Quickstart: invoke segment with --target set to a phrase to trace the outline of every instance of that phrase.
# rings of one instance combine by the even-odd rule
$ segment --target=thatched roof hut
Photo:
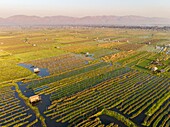
[[[40,69],[38,68],[34,68],[33,72],[34,70],[34,73],[36,73],[40,72]]]
[[[41,101],[41,96],[37,95],[35,95],[30,97],[29,98],[29,102],[31,103],[35,103],[39,101]]]

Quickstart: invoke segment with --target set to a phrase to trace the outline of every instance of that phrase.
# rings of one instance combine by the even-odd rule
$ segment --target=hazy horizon
[[[165,19],[163,18],[168,19],[170,19],[170,17],[165,17],[151,16],[147,16],[133,15],[90,15],[80,16],[76,16],[62,15],[46,15],[42,16],[38,15],[33,15],[21,14],[17,14],[15,15],[11,15],[7,17],[0,17],[1,18],[5,19],[8,18],[15,16],[27,16],[30,17],[28,16],[32,17],[31,16],[35,17],[33,16],[42,18],[47,17],[52,17],[59,16],[68,17],[77,18],[92,17],[102,17],[107,16],[105,17],[109,16],[107,17],[111,16],[120,17],[133,16],[151,18],[160,18]]]
[[[111,15],[118,16],[135,15],[139,16],[150,17],[155,17],[170,18],[170,1],[166,0],[145,0],[141,1],[131,0],[83,0],[49,0],[18,0],[1,0],[0,3],[0,17],[5,18],[15,15],[19,15],[38,16],[42,17],[47,16],[55,16],[59,15],[66,16],[74,17],[95,16]]]

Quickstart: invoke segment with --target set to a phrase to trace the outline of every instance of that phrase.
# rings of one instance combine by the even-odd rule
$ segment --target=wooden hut
[[[34,103],[41,101],[41,96],[37,95],[36,95],[29,97],[29,101],[31,104]]]
[[[157,67],[153,67],[151,70],[155,72],[156,71],[159,69]]]
[[[36,73],[40,72],[40,69],[38,68],[34,68],[33,72],[34,70],[34,73]]]

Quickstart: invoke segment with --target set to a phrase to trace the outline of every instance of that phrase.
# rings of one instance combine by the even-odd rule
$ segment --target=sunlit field
[[[19,127],[17,126],[26,127],[38,126],[61,127],[73,126],[80,127],[117,127],[121,126],[126,127],[169,127],[170,123],[170,34],[170,30],[116,28],[98,27],[73,27],[22,27],[10,28],[6,27],[0,28],[0,127]],[[42,100],[34,105],[30,104],[28,98],[33,95],[37,95],[41,96]],[[34,73],[35,67],[40,69],[40,73]]]

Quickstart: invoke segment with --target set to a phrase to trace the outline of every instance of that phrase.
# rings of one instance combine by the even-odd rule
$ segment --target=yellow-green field
[[[11,122],[13,126],[29,126],[33,125],[50,126],[80,126],[89,127],[106,126],[110,127],[114,126],[139,126],[168,127],[170,122],[169,111],[169,104],[170,100],[169,96],[170,84],[169,80],[170,76],[170,31],[141,29],[109,28],[87,27],[41,27],[27,28],[0,28],[0,88],[7,98],[6,103],[11,99],[7,94],[8,89],[14,99],[23,100],[26,105],[36,116],[33,121],[29,121],[34,115],[25,117],[24,114],[20,114],[25,121],[18,120],[17,114],[6,116],[0,112],[0,126],[6,126],[11,125],[7,122],[11,116],[14,120]],[[20,89],[24,86],[35,94],[42,96],[47,100],[41,102],[43,106],[32,106],[28,101],[28,97],[26,93],[27,89]],[[31,64],[31,66],[44,69],[48,69],[49,75],[42,77],[18,64]],[[15,110],[9,105],[10,111]],[[109,124],[106,118],[111,119]],[[18,81],[22,85],[17,85]],[[0,107],[5,106],[0,103]],[[50,123],[49,119],[54,122]],[[17,104],[20,105],[19,100]]]

